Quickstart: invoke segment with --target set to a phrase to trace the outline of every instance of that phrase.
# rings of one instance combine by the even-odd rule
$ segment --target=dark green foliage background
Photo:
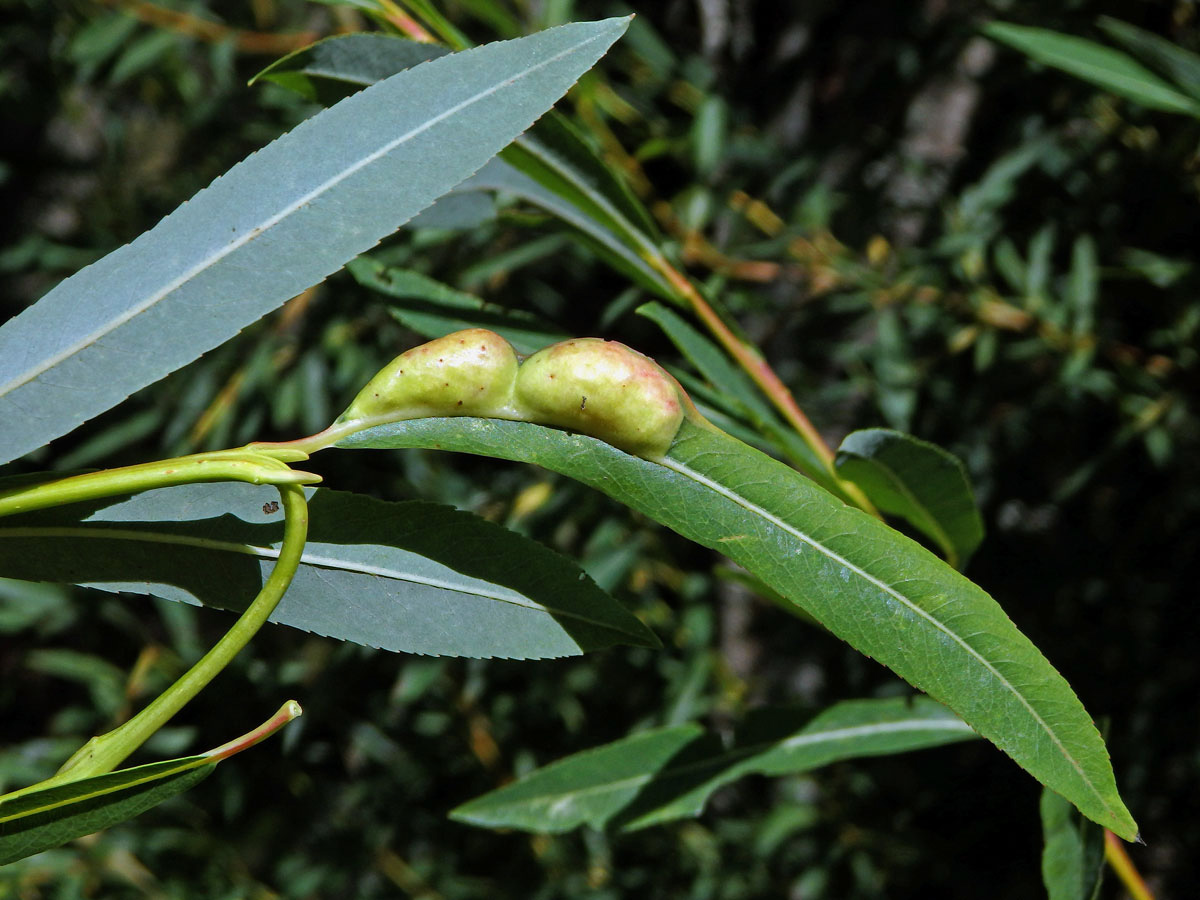
[[[692,268],[763,349],[831,443],[856,427],[897,427],[959,453],[976,483],[989,533],[968,569],[1066,676],[1093,714],[1107,718],[1117,780],[1150,845],[1132,854],[1161,896],[1186,896],[1200,876],[1190,849],[1200,844],[1195,590],[1200,560],[1197,349],[1200,326],[1200,122],[1142,110],[980,40],[977,27],[994,17],[1096,37],[1094,18],[1113,14],[1200,51],[1196,6],[1129,2],[916,4],[840,3],[729,3],[724,21],[684,1],[635,5],[640,18],[599,69],[624,105],[584,102],[634,155],[676,228],[696,228],[727,257],[781,264],[767,283],[725,278],[699,262]],[[292,696],[306,711],[280,738],[228,764],[190,793],[105,834],[0,871],[0,897],[386,897],[643,898],[1038,896],[1038,785],[985,743],[830,767],[803,778],[747,781],[722,792],[700,820],[629,836],[493,834],[447,821],[447,810],[532,767],[645,727],[699,718],[720,729],[765,702],[820,709],[840,699],[904,692],[888,672],[722,576],[721,561],[577,485],[528,467],[425,453],[325,453],[312,461],[330,486],[393,498],[429,498],[471,509],[573,555],[658,631],[665,651],[617,649],[579,659],[527,664],[402,657],[270,629],[138,761],[211,747],[254,725]],[[272,86],[243,87],[268,58],[143,25],[121,26],[108,5],[2,0],[0,161],[0,319],[16,313],[63,276],[135,236],[230,165],[310,112],[303,101]],[[290,438],[324,427],[379,365],[418,339],[389,317],[384,300],[342,276],[11,471],[120,464],[259,438]],[[0,788],[47,776],[75,743],[144,702],[217,638],[229,618],[148,599],[0,583]],[[542,218],[513,209],[472,233],[402,232],[377,254],[500,304],[538,312],[568,333],[613,336],[673,364],[679,358],[651,322],[633,315],[628,284]],[[537,8],[587,19],[622,11],[610,2],[530,4],[475,1],[438,4],[476,41],[511,36],[489,11],[507,10],[524,31],[552,24]],[[337,14],[324,5],[269,1],[187,7],[246,30],[329,32]],[[1100,281],[1088,327],[1066,301],[1077,240],[1093,242]],[[765,200],[787,227],[767,238],[728,204],[735,190]],[[1032,299],[1021,263],[1052,228],[1044,287]],[[1026,160],[1011,179],[995,176],[999,161]]]

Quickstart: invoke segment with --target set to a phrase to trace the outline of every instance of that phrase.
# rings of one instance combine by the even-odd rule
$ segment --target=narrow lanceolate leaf
[[[639,307],[636,312],[654,321],[704,377],[724,396],[732,397],[750,421],[784,453],[785,457],[821,486],[841,496],[841,488],[831,476],[826,465],[799,436],[795,431],[781,422],[770,405],[744,372],[736,366],[716,343],[701,333],[676,312],[660,303],[652,302]]]
[[[567,656],[619,643],[658,646],[653,634],[566,557],[474,515],[428,502],[384,502],[356,494],[309,489],[310,529],[300,569],[270,620],[315,633],[383,649],[437,655],[528,659]],[[0,520],[0,574],[27,580],[78,583],[109,590],[149,594],[241,612],[258,591],[274,566],[282,540],[283,517],[272,490],[233,483],[154,490],[98,508],[79,504]]]
[[[1059,69],[1149,108],[1200,117],[1200,103],[1179,90],[1125,53],[1082,38],[1045,29],[999,22],[993,22],[984,27],[985,34],[1020,51],[1039,63]]]
[[[867,429],[851,433],[838,449],[836,464],[839,474],[860,487],[871,501],[883,512],[903,518],[937,544],[950,564],[961,570],[982,540],[984,528],[964,466],[958,458],[938,446],[890,429]]]
[[[413,229],[426,228],[461,231],[475,229],[495,220],[497,214],[495,201],[492,196],[476,192],[459,194],[453,193],[445,195],[408,222],[408,227]]]
[[[437,44],[424,43],[378,33],[357,33],[327,38],[288,54],[257,73],[249,82],[268,81],[297,92],[308,99],[331,105],[370,85],[424,62],[449,54],[451,49]]]
[[[271,720],[253,731],[218,748],[195,756],[149,764],[41,789],[28,789],[0,798],[0,866],[109,827],[132,818],[191,787],[208,776],[221,761],[261,741],[300,714],[300,705],[290,700]]]
[[[845,506],[799,473],[730,437],[686,422],[661,464],[630,456],[596,439],[525,423],[495,420],[441,418],[392,423],[346,436],[338,446],[368,448],[433,447],[530,462],[580,480],[739,563],[784,597],[805,609],[834,633],[946,705],[1045,784],[1066,797],[1086,815],[1130,840],[1137,830],[1117,791],[1106,748],[1093,722],[1067,683],[988,594],[922,547],[861,511]]]
[[[1163,37],[1152,32],[1103,15],[1098,21],[1099,27],[1152,67],[1170,78],[1172,82],[1200,103],[1200,56]]]
[[[650,260],[661,260],[656,227],[644,207],[598,157],[565,118],[553,115],[543,118],[528,135],[523,136],[473,178],[456,187],[455,194],[484,190],[511,193],[541,208],[575,228],[609,262],[649,290],[670,299],[675,293]],[[287,56],[255,76],[287,87],[327,103],[392,72],[409,67],[438,52],[404,39],[371,35],[349,35],[325,40]]]
[[[449,53],[447,48],[388,35],[359,33],[328,38],[288,55],[260,72],[250,81],[268,80],[325,103],[334,102],[370,84],[425,61]],[[587,142],[564,117],[552,113],[540,120],[532,131],[538,144],[551,149],[563,164],[570,167],[568,189],[599,218],[608,218],[610,208],[631,228],[653,240],[658,234],[654,221],[645,208],[629,189],[590,148]],[[518,159],[508,158],[521,169],[525,167]],[[527,139],[521,138],[518,143],[524,145]]]
[[[763,710],[751,716],[729,748],[694,724],[645,732],[567,758],[533,772],[517,782],[468,802],[450,813],[453,818],[474,824],[550,833],[562,832],[585,824],[598,829],[613,825],[632,830],[700,814],[711,795],[719,788],[751,773],[778,776],[804,772],[839,760],[903,752],[974,738],[974,731],[939,704],[925,698],[846,701],[808,721],[794,710]]]
[[[216,764],[203,755],[137,767],[25,795],[12,801],[0,801],[0,865],[4,865],[132,818],[172,797],[189,789],[212,773]]]
[[[385,266],[367,257],[362,257],[348,264],[347,269],[359,284],[385,294],[395,300],[390,306],[391,314],[408,327],[431,340],[459,330],[476,327],[488,328],[504,337],[520,355],[528,355],[568,337],[554,326],[527,312],[511,310],[484,301],[476,296],[453,288],[414,271]]]
[[[691,724],[651,730],[567,758],[538,770],[515,783],[470,801],[450,812],[452,818],[480,826],[516,828],[543,833],[563,833],[585,824],[602,830],[659,775],[670,773],[681,755],[702,743],[711,754],[719,749],[698,724]]]
[[[544,112],[624,32],[625,18],[561,26],[529,37],[450,55],[406,70],[327,109],[235,167],[140,238],[70,278],[0,330],[0,462],[8,461],[48,442],[200,355],[366,250],[475,171]]]
[[[1104,869],[1104,836],[1102,827],[1081,818],[1066,800],[1046,788],[1040,799],[1040,811],[1044,837],[1042,860],[1042,876],[1049,900],[1092,900],[1098,893]]]
[[[508,148],[502,157],[491,161],[476,175],[456,187],[454,191],[491,190],[513,195],[541,208],[575,229],[610,264],[645,288],[664,298],[673,299],[676,293],[650,261],[662,255],[619,211],[562,158],[557,156],[551,149],[528,137]]]

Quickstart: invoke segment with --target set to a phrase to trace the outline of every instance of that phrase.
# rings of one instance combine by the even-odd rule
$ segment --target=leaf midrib
[[[150,309],[175,290],[247,244],[346,179],[447,118],[490,96],[499,90],[508,87],[566,56],[577,53],[590,44],[606,38],[595,36],[561,51],[528,67],[520,73],[473,95],[412,129],[351,165],[257,225],[247,228],[243,235],[207,257],[138,304],[132,306],[64,349],[42,360],[25,373],[18,375],[0,387],[0,396],[6,395],[39,377],[68,359],[82,352],[116,329]]]
[[[491,600],[550,615],[557,619],[569,619],[609,631],[621,631],[612,624],[569,610],[545,607],[514,592],[507,596],[498,592],[471,589],[438,579],[416,575],[393,569],[312,554],[305,550],[300,564],[328,570],[363,574],[450,591],[465,596]],[[0,538],[71,538],[124,540],[165,544],[240,554],[263,559],[277,559],[280,551],[276,548],[214,539],[117,528],[45,527],[0,528]]]
[[[217,765],[221,760],[214,761],[203,754],[184,760],[180,760],[178,765],[163,772],[156,770],[109,787],[97,787],[82,793],[69,795],[55,802],[42,804],[10,814],[4,815],[4,804],[0,802],[0,825],[50,811],[55,809],[117,793],[149,783],[157,781],[166,782],[193,769],[200,767],[206,764]],[[19,803],[22,798],[18,798],[14,803]],[[69,783],[63,787],[70,787]]]
[[[1114,809],[1097,789],[1082,767],[1021,692],[984,657],[955,632],[908,597],[777,516],[733,490],[667,456],[657,461],[662,465],[710,489],[781,529],[838,564],[853,572],[906,607],[956,643],[970,656],[977,660],[997,681],[1016,698],[1047,736],[1101,805],[1115,818],[1120,818]]]
[[[561,161],[555,153],[535,140],[522,136],[514,141],[533,157],[581,191],[587,199],[618,224],[635,243],[644,262],[661,257],[660,249],[604,195],[584,179],[576,179],[570,165]],[[362,77],[314,67],[304,68],[305,74],[310,74],[347,84],[368,87],[376,82]],[[621,245],[614,245],[617,250]]]
[[[797,734],[779,741],[763,741],[728,749],[717,755],[681,765],[625,778],[532,799],[530,803],[556,803],[567,797],[581,797],[640,786],[653,780],[671,778],[708,768],[728,761],[731,766],[768,750],[791,750],[804,746],[853,738],[921,731],[945,731],[975,734],[975,730],[962,720],[948,718],[941,720],[927,720],[853,726],[826,731]],[[721,771],[716,777],[727,774]]]

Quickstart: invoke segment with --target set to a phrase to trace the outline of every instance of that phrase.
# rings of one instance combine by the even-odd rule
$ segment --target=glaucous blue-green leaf
[[[430,418],[384,424],[343,437],[336,445],[351,448],[432,447],[523,461],[557,471],[596,488],[695,541],[724,553],[793,603],[797,603],[835,634],[949,707],[1041,781],[1073,802],[1084,814],[1130,840],[1137,827],[1119,797],[1106,748],[1091,718],[1067,683],[989,595],[925,549],[873,517],[841,503],[798,472],[724,434],[686,422],[661,463],[630,456],[597,439],[526,423],[486,419]]]
[[[961,570],[984,537],[984,527],[965,468],[959,458],[937,446],[892,429],[874,428],[854,432],[847,436],[838,450],[836,464],[839,475],[859,486],[875,506],[885,513],[902,518],[935,542],[951,565]]]
[[[268,81],[289,89],[307,98],[329,105],[380,80],[451,51],[445,46],[415,41],[395,35],[365,33],[332,36],[295,51],[268,66],[251,78],[250,83]],[[543,118],[533,129],[538,132],[549,129],[545,123],[553,121],[552,127],[556,135],[568,130],[574,138],[574,150],[583,149],[584,153],[567,152],[578,165],[586,167],[593,179],[604,179],[613,196],[628,197],[628,190],[587,148],[586,144],[561,117],[552,114]],[[654,224],[638,201],[630,199],[625,212],[652,234]]]
[[[714,791],[751,773],[778,776],[804,772],[839,760],[898,753],[974,738],[976,732],[942,706],[923,697],[842,702],[814,718],[793,710],[759,710],[752,715],[726,748],[717,737],[692,724],[644,732],[565,758],[454,809],[452,818],[479,825],[548,833],[562,832],[585,824],[598,829],[615,824],[628,831],[700,814]]]
[[[542,118],[527,135],[521,137],[475,177],[458,186],[456,195],[480,190],[508,192],[538,206],[576,228],[606,260],[650,290],[669,298],[675,293],[648,260],[661,257],[654,221],[622,180],[609,169],[566,118],[552,114]],[[293,53],[259,73],[255,78],[269,80],[326,103],[389,74],[413,66],[436,52],[428,46],[397,37],[374,35],[348,35],[330,38]]]
[[[472,193],[451,193],[440,198],[431,206],[424,210],[407,223],[407,227],[412,229],[427,228],[450,230],[467,230],[477,228],[496,219],[496,203],[491,195],[474,192]]]
[[[544,112],[625,30],[627,18],[561,26],[526,38],[489,45],[433,60],[390,77],[320,113],[229,171],[141,237],[63,282],[34,305],[0,328],[0,460],[6,462],[48,442],[200,355],[366,250],[475,171]]]
[[[1200,102],[1190,97],[1125,53],[1083,38],[1046,29],[993,21],[982,29],[987,36],[1010,46],[1038,62],[1061,70],[1149,108],[1200,117]]]
[[[397,301],[389,305],[392,314],[407,327],[430,339],[438,338],[459,330],[476,327],[486,328],[499,334],[509,342],[519,354],[530,355],[548,345],[565,339],[566,335],[552,325],[527,312],[507,309],[413,271],[386,266],[367,257],[361,257],[347,265],[347,269],[359,284],[385,294]]]
[[[298,704],[289,700],[273,718],[255,730],[220,747],[194,756],[149,764],[42,788],[37,785],[0,797],[0,866],[4,865],[130,819],[193,786],[208,776],[221,761],[259,742],[302,713]]]
[[[519,658],[561,657],[619,643],[658,646],[652,633],[567,558],[473,514],[422,501],[388,502],[350,493],[309,488],[310,534],[297,576],[269,620],[314,633],[384,649],[432,655]],[[241,612],[267,579],[281,546],[283,517],[272,488],[226,483],[162,489],[95,504],[79,504],[0,519],[0,574],[27,580],[78,583],[109,590],[142,593]]]
[[[252,78],[250,84],[260,80],[270,81],[295,91],[308,98],[329,104],[377,81],[451,51],[439,45],[418,42],[392,35],[359,33],[330,37],[296,51],[270,65]],[[653,219],[627,186],[593,151],[586,140],[565,117],[551,114],[540,119],[531,132],[540,146],[554,152],[562,165],[568,167],[570,192],[598,219],[607,218],[605,207],[610,206],[633,228],[652,239],[659,235]],[[528,168],[537,166],[526,156],[508,160],[541,181],[541,176]]]
[[[375,83],[419,64],[448,54],[452,50],[442,45],[414,41],[387,34],[361,32],[330,37],[295,51],[271,64],[250,79],[251,86],[260,81],[271,82],[325,105],[331,105]],[[408,226],[454,229],[472,228],[494,218],[495,210],[491,198],[477,193],[446,195],[411,219]]]
[[[1042,859],[1042,877],[1050,900],[1093,900],[1098,894],[1104,869],[1104,830],[1098,825],[1080,817],[1073,806],[1051,790],[1044,788],[1040,801],[1040,811],[1044,840]]]

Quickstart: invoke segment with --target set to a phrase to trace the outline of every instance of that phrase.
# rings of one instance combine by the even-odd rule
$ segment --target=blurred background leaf
[[[1042,860],[1042,874],[1049,900],[1089,900],[1099,894],[1103,873],[1104,849],[1104,830],[1090,822],[1083,821],[1068,803],[1051,791],[1045,790],[1042,795],[1040,809],[1045,842]]]
[[[1150,108],[1171,112],[1200,116],[1200,103],[1196,102],[1126,54],[1098,43],[1048,29],[1029,27],[994,21],[984,29],[985,34],[1026,54],[1036,61],[1062,70]]]

